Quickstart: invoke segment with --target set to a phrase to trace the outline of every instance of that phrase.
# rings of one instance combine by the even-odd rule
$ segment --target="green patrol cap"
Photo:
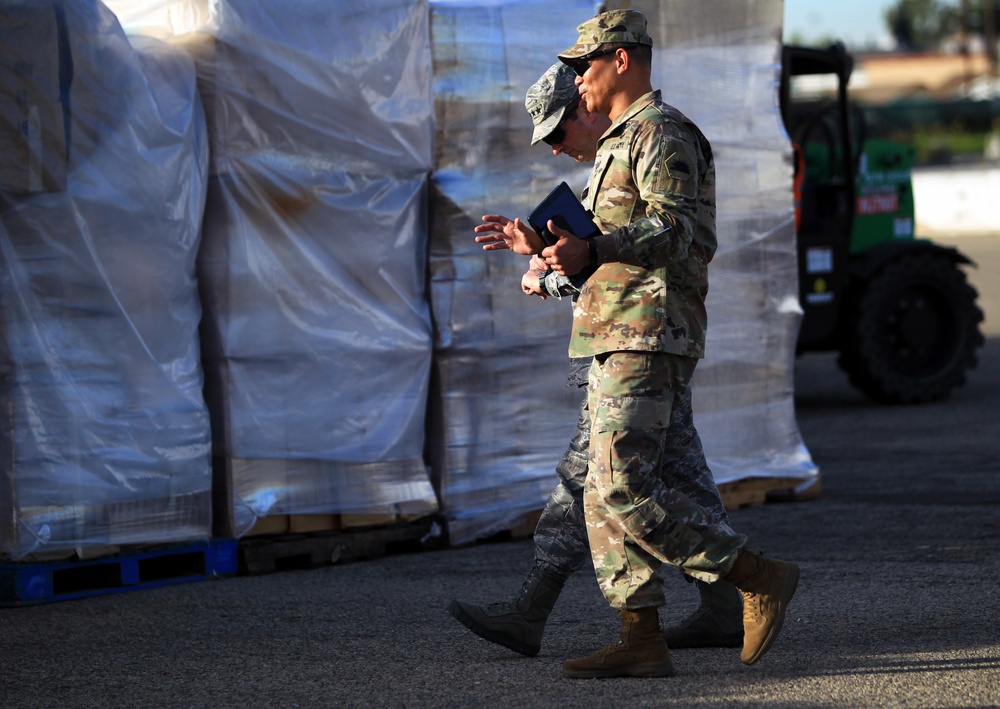
[[[557,56],[564,62],[570,62],[583,58],[599,49],[602,44],[635,44],[652,46],[652,40],[647,31],[647,19],[639,10],[623,9],[601,13],[579,25],[577,29],[579,35],[577,43]]]
[[[576,74],[568,65],[557,63],[552,66],[528,89],[525,100],[525,107],[534,125],[531,143],[533,145],[552,133],[562,120],[567,109],[578,101],[579,93],[575,83]]]

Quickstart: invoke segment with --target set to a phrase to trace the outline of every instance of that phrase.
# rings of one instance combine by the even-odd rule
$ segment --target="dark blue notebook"
[[[601,234],[588,210],[582,205],[567,183],[562,182],[546,196],[528,216],[528,221],[533,230],[540,236],[545,246],[552,246],[559,238],[547,230],[547,224],[550,219],[558,226],[569,231],[580,238],[588,238]]]

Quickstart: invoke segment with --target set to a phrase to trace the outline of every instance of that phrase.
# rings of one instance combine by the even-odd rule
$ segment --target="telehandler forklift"
[[[783,120],[796,154],[795,193],[800,302],[804,312],[796,352],[838,351],[838,364],[855,387],[877,402],[906,404],[940,400],[966,381],[966,373],[977,365],[977,349],[985,342],[978,326],[984,317],[977,303],[978,292],[968,283],[962,267],[975,265],[956,249],[914,237],[914,203],[911,175],[915,152],[910,145],[867,138],[862,112],[849,101],[847,87],[854,61],[839,42],[826,49],[784,46],[779,100]],[[792,87],[796,76],[831,75],[837,85],[832,99],[801,100]]]

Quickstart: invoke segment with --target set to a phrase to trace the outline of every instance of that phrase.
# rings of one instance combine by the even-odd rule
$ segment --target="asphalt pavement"
[[[822,473],[822,494],[810,502],[775,503],[733,511],[732,524],[770,555],[799,562],[803,575],[780,638],[757,666],[742,666],[738,649],[677,650],[672,654],[678,676],[661,679],[572,680],[561,677],[562,661],[589,653],[614,637],[618,619],[601,598],[591,569],[572,576],[550,619],[539,657],[525,658],[474,637],[446,613],[449,600],[496,601],[516,591],[531,561],[530,540],[404,554],[310,570],[239,577],[0,611],[0,707],[649,707],[1000,707],[1000,463],[1000,314],[997,287],[989,278],[1000,268],[1000,235],[954,241],[980,263],[971,278],[983,294],[988,340],[969,382],[946,402],[899,408],[874,404],[850,388],[831,355],[808,355],[797,361],[796,404],[802,435]],[[697,605],[694,588],[670,572],[663,621],[683,617]]]

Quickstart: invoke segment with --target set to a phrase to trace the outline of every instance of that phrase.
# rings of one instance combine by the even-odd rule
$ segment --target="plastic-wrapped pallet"
[[[451,543],[459,544],[515,527],[524,515],[540,508],[556,482],[554,467],[574,432],[581,390],[567,385],[567,347],[572,316],[570,302],[524,297],[519,284],[529,259],[508,253],[486,254],[474,240],[473,230],[484,213],[523,216],[562,179],[581,189],[589,171],[566,157],[553,157],[547,145],[530,146],[531,123],[524,109],[524,92],[554,60],[558,45],[575,41],[575,24],[567,18],[592,14],[592,2],[547,3],[533,2],[480,3],[431,2],[437,154],[431,200],[431,303],[436,327],[434,387],[430,407],[433,425],[428,445]]]
[[[97,1],[25,0],[0,5],[0,66],[16,68],[0,85],[0,111],[22,110],[25,95],[35,103],[25,112],[39,118],[26,135],[39,172],[19,189],[0,184],[0,375],[3,381],[0,434],[3,463],[0,485],[0,555],[17,560],[26,556],[97,552],[110,546],[204,539],[211,535],[210,426],[202,392],[198,329],[201,311],[194,277],[206,186],[207,142],[192,60],[185,54],[155,39],[129,42],[113,14]]]
[[[205,317],[203,329],[206,394],[212,414],[216,476],[216,531],[241,536],[263,519],[287,515],[349,513],[388,522],[437,512],[437,502],[423,457],[424,423],[432,350],[430,315],[425,299],[428,175],[432,159],[430,64],[426,4],[404,0],[384,0],[355,4],[308,0],[292,3],[226,0],[213,5],[211,21],[194,34],[179,39],[195,56],[212,146],[211,176],[198,272]]]
[[[437,332],[435,359],[440,388],[431,399],[439,431],[431,444],[452,543],[460,543],[512,527],[526,510],[538,509],[555,482],[553,468],[573,432],[577,400],[562,378],[571,316],[568,304],[523,297],[518,284],[526,260],[507,254],[485,255],[472,240],[472,229],[484,213],[524,216],[561,178],[580,188],[590,171],[539,146],[528,147],[531,125],[522,105],[525,90],[576,38],[576,25],[594,14],[591,2],[457,2],[438,0],[431,2],[438,154],[432,194],[431,294]],[[714,145],[718,178],[718,253],[710,268],[708,351],[694,380],[696,421],[718,483],[755,477],[814,479],[818,472],[799,436],[792,401],[794,343],[799,319],[791,192],[790,147],[775,104],[783,3],[729,3],[723,13],[716,4],[681,1],[628,3],[646,14],[655,45],[653,83],[670,102],[696,121]]]
[[[793,220],[791,147],[778,110],[777,91],[780,69],[783,4],[780,0],[751,3],[730,3],[727,12],[718,12],[715,6],[691,0],[664,3],[646,0],[631,5],[648,15],[655,45],[662,48],[654,53],[654,86],[662,89],[664,100],[676,106],[697,123],[712,143],[716,163],[718,251],[709,268],[707,357],[698,367],[693,380],[695,420],[715,478],[719,484],[752,478],[783,478],[807,482],[818,480],[818,471],[800,437],[794,411],[793,391],[795,342],[802,313],[798,301],[797,260]]]

